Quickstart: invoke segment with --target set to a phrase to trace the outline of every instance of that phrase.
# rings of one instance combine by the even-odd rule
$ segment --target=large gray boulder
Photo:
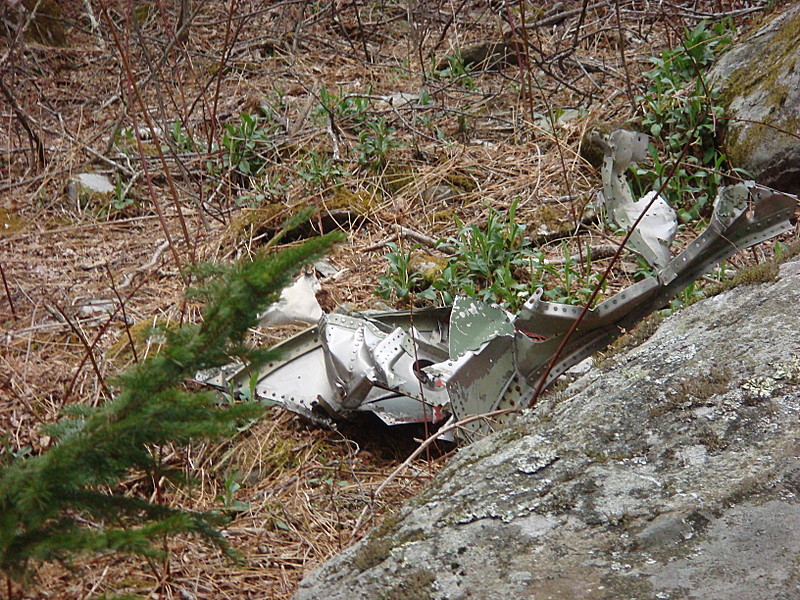
[[[759,183],[790,193],[800,193],[800,140],[797,136],[800,131],[800,3],[787,3],[751,36],[724,55],[710,73],[710,78],[721,91],[721,98],[731,118],[726,139],[728,155],[734,165],[748,170]]]
[[[296,595],[296,600],[500,599],[598,599],[796,600],[800,594],[800,260],[783,264],[777,281],[737,288],[694,305],[668,318],[647,342],[593,370],[560,395],[513,422],[507,428],[461,450],[426,490],[363,540],[306,577]]]

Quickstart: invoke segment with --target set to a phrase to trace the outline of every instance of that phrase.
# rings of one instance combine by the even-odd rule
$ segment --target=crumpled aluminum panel
[[[214,373],[199,374],[197,379],[224,389],[253,390],[256,396],[320,422],[345,419],[357,412],[371,411],[388,424],[441,421],[500,409],[526,407],[555,352],[583,308],[542,300],[542,290],[538,290],[515,316],[473,298],[458,298],[452,308],[324,315],[317,325],[274,347],[282,356],[251,374],[245,365],[232,365]],[[797,205],[796,197],[747,182],[720,190],[708,228],[653,276],[632,285],[588,311],[545,381],[548,385],[569,368],[611,342],[648,314],[670,302],[681,290],[735,252],[788,231]],[[488,431],[489,425],[478,420],[463,433],[467,437]]]
[[[569,368],[604,347],[653,311],[665,305],[689,284],[737,251],[790,230],[790,219],[797,205],[795,197],[747,182],[723,189],[720,193],[709,227],[681,253],[675,257],[654,277],[635,283],[588,312],[565,347],[560,359],[548,374],[545,385],[549,385]],[[494,382],[495,400],[484,405],[484,412],[527,406],[554,353],[583,308],[542,301],[540,291],[528,301],[515,319],[515,373],[505,381]],[[456,407],[463,403],[462,396],[468,397],[488,385],[476,377],[471,387],[462,386],[457,370],[452,377],[456,384],[451,389],[451,404]],[[499,339],[491,342],[498,345],[502,343]]]
[[[252,375],[245,365],[234,365],[219,372],[198,374],[198,380],[222,389],[246,390],[252,387],[257,398],[276,403],[317,422],[330,424],[336,419],[346,418],[355,411],[371,411],[390,425],[418,422],[437,422],[447,417],[443,407],[449,404],[448,391],[441,381],[427,373],[427,367],[448,358],[449,309],[427,309],[410,314],[399,312],[323,315],[320,323],[273,347],[281,359],[269,362]]]
[[[655,268],[663,268],[671,258],[669,248],[677,232],[677,215],[674,209],[660,196],[653,199],[657,192],[653,190],[635,202],[624,173],[629,166],[644,159],[647,155],[649,135],[620,129],[612,132],[602,143],[605,147],[605,154],[601,170],[603,185],[602,197],[608,217],[619,227],[629,230],[634,222],[645,212],[638,225],[631,235],[630,244]]]

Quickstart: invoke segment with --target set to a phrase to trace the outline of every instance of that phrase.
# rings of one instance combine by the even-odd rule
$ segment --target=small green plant
[[[548,299],[571,304],[581,304],[587,301],[600,277],[591,273],[591,259],[588,255],[584,266],[572,258],[565,246],[565,263],[563,267],[555,267],[545,262],[543,252],[533,247],[531,240],[525,234],[525,226],[516,220],[516,200],[505,215],[491,208],[484,226],[458,224],[459,234],[440,242],[439,246],[451,252],[440,274],[431,281],[411,269],[411,258],[415,249],[401,250],[394,244],[389,245],[390,252],[386,256],[389,263],[386,273],[380,277],[376,292],[384,298],[412,302],[416,300],[442,305],[451,305],[456,295],[464,295],[499,304],[510,310],[518,310],[537,288],[544,287]]]
[[[315,116],[324,118],[324,120],[333,119],[339,126],[345,126],[362,123],[370,118],[369,111],[372,102],[370,89],[364,94],[346,94],[341,90],[337,93],[332,92],[324,85],[319,92],[320,102],[314,112]]]
[[[198,145],[190,133],[186,130],[185,130],[181,121],[175,121],[169,131],[172,141],[177,152],[182,153],[187,153],[194,152],[198,149]],[[161,149],[165,152],[169,151],[169,146]]]
[[[680,292],[676,297],[671,300],[668,308],[664,309],[665,314],[671,314],[682,308],[683,308],[705,298],[706,296],[702,283],[698,281],[693,281]]]
[[[412,254],[418,246],[405,250],[400,249],[396,243],[392,242],[386,244],[390,251],[386,256],[389,263],[388,272],[378,278],[376,293],[385,299],[403,302],[408,302],[414,292],[418,291],[424,282],[423,276],[411,269],[410,265]]]
[[[320,190],[339,185],[348,174],[347,170],[341,166],[332,158],[318,152],[311,151],[304,158],[297,167],[297,174],[308,183],[311,188],[316,190]]]
[[[673,166],[682,155],[685,146],[689,148],[664,191],[666,198],[678,212],[684,222],[692,222],[709,213],[718,188],[723,182],[726,158],[718,144],[725,110],[719,104],[718,93],[706,82],[703,70],[712,64],[717,53],[730,43],[730,23],[725,21],[712,25],[702,22],[691,30],[686,30],[681,47],[662,52],[661,56],[650,59],[654,67],[647,75],[649,83],[646,93],[637,98],[645,110],[642,125],[654,138],[649,151],[654,163],[652,168],[640,166],[634,168],[634,186],[640,196],[650,189],[659,189]]]
[[[248,177],[259,175],[262,169],[269,161],[266,152],[274,147],[270,130],[266,128],[258,116],[247,113],[241,113],[239,124],[226,124],[222,137],[223,157],[223,166],[242,176]],[[215,171],[216,166],[212,162],[210,170]]]
[[[241,485],[238,480],[242,477],[239,472],[235,472],[227,477],[224,483],[224,493],[217,496],[216,499],[224,508],[228,513],[245,512],[250,510],[250,504],[235,499],[235,494],[241,489]]]
[[[136,149],[136,142],[135,133],[132,127],[126,127],[122,128],[118,128],[114,133],[114,146],[124,153],[129,154]]]
[[[134,203],[134,199],[128,196],[127,193],[129,189],[119,173],[116,174],[114,193],[112,200],[112,209],[116,211],[122,211]]]
[[[517,309],[541,283],[539,276],[542,272],[543,255],[532,247],[530,239],[525,236],[525,226],[516,220],[517,201],[511,204],[507,217],[492,208],[488,214],[484,228],[476,225],[464,226],[457,222],[459,229],[458,235],[442,242],[455,250],[441,276],[422,297],[430,299],[437,297],[444,304],[451,304],[455,295],[460,294],[500,303],[513,310]]]
[[[448,80],[459,85],[467,90],[472,90],[476,88],[474,80],[465,64],[465,63],[459,51],[454,54],[446,56],[444,60],[446,61],[447,65],[445,68],[433,71],[437,76]]]
[[[358,160],[360,165],[372,171],[381,171],[387,164],[390,150],[403,145],[394,135],[394,131],[382,117],[366,122],[365,127],[359,134],[359,143],[355,148],[358,153]]]
[[[249,189],[236,196],[235,200],[236,206],[258,207],[270,202],[275,203],[282,201],[285,197],[285,195],[290,186],[285,177],[282,173],[270,173],[262,171],[262,177],[253,180]]]
[[[562,249],[564,256],[564,264],[559,268],[545,264],[543,268],[557,284],[546,291],[544,295],[547,299],[560,303],[584,305],[588,302],[595,288],[600,285],[600,293],[605,292],[606,280],[601,281],[600,273],[592,273],[592,264],[591,251],[587,249],[585,265],[580,265],[578,261],[572,256],[566,243],[562,243]]]

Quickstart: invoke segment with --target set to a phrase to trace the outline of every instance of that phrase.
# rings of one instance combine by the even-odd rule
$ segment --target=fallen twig
[[[596,246],[588,247],[587,249],[592,260],[596,260],[610,257],[616,254],[617,246],[609,244],[603,244]],[[559,258],[545,259],[544,264],[555,266],[564,266],[569,260],[565,257],[557,257]],[[569,262],[573,262],[579,260],[574,257],[570,257]]]
[[[440,240],[433,238],[422,233],[401,225],[395,224],[394,227],[396,232],[390,235],[379,242],[370,245],[362,249],[366,252],[379,250],[400,237],[404,237],[413,240],[433,249],[436,249],[446,254],[453,254],[453,249],[449,246],[440,244]]]

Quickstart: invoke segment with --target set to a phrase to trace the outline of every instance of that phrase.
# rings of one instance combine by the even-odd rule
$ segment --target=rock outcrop
[[[462,449],[443,472],[417,497],[363,540],[306,577],[295,597],[299,600],[449,599],[614,599],[790,600],[800,595],[800,260],[783,264],[776,280],[737,288],[691,306],[666,319],[650,339],[628,353],[614,356],[561,393],[491,436]]]
[[[729,157],[734,165],[746,169],[761,184],[791,193],[800,193],[800,119],[800,10],[800,4],[787,2],[785,7],[745,41],[736,45],[722,57],[712,70],[709,76],[721,93],[721,99],[730,118],[726,142]]]

